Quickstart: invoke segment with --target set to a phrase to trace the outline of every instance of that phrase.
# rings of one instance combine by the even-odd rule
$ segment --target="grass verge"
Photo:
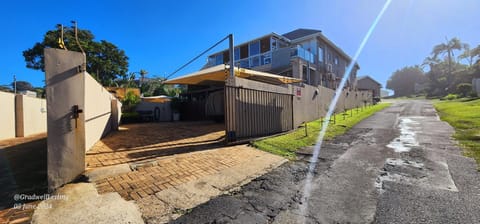
[[[321,120],[317,120],[307,123],[307,129],[308,135],[306,135],[304,126],[295,130],[295,131],[282,135],[277,136],[254,141],[252,143],[253,146],[264,151],[265,151],[291,159],[297,158],[295,152],[299,149],[306,146],[310,146],[315,144],[322,125]],[[325,140],[329,140],[344,133],[360,121],[389,106],[389,103],[381,103],[374,106],[368,107],[361,109],[353,109],[345,112],[346,115],[338,114],[335,117],[335,125],[331,121],[325,136]]]
[[[441,120],[445,121],[455,128],[455,132],[454,136],[459,142],[464,151],[464,155],[475,159],[480,166],[480,99],[473,100],[457,99],[459,100],[443,101],[438,101],[434,103],[434,105],[438,112]]]

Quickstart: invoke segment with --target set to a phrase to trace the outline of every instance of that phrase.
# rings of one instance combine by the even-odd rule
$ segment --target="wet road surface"
[[[308,214],[301,214],[299,208],[301,202],[303,185],[307,170],[309,155],[312,149],[301,149],[298,161],[288,163],[242,187],[239,191],[213,199],[187,213],[171,223],[300,223],[304,221],[308,223],[480,223],[480,177],[474,160],[461,156],[461,151],[450,137],[454,130],[447,124],[439,120],[430,102],[418,101],[395,101],[393,105],[361,122],[344,135],[323,144],[313,181],[311,196],[308,200]]]

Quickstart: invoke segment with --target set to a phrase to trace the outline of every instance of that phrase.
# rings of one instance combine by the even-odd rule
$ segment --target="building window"
[[[302,67],[302,78],[304,82],[304,83],[309,84],[309,80],[310,76],[309,78],[307,68],[304,64]]]
[[[254,41],[256,42],[251,42],[249,45],[249,56],[252,56],[260,54],[260,42],[258,41]]]
[[[226,64],[230,62],[230,57],[229,53],[231,53],[227,50],[228,51],[224,51],[223,54],[223,63]]]
[[[207,63],[211,66],[212,65],[216,65],[216,59],[215,55],[211,55],[213,56],[209,56],[208,59]]]
[[[235,49],[234,47],[234,60],[236,61],[240,59],[240,50],[237,46]]]
[[[279,48],[278,39],[277,39],[273,37],[271,39],[271,49],[272,51],[275,50]]]
[[[216,58],[215,63],[216,65],[223,64],[223,54],[219,54],[215,56],[215,60]]]
[[[264,38],[260,40],[261,49],[261,53],[264,53],[270,51],[271,48],[270,37],[266,37],[268,38]]]
[[[319,62],[324,62],[324,52],[323,48],[319,47],[318,50],[319,54],[318,52],[318,55],[319,59],[318,57]]]
[[[248,58],[248,45],[244,45],[240,47],[240,57],[241,59]]]
[[[335,56],[334,60],[334,64],[337,65],[339,64],[339,60],[338,56]]]

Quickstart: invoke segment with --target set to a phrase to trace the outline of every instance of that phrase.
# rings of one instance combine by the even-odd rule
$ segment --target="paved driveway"
[[[11,208],[14,203],[18,203],[23,201],[14,201],[14,194],[42,194],[47,192],[47,147],[46,134],[39,134],[21,138],[9,139],[0,141],[0,224],[7,223],[27,223],[34,210],[29,208],[20,210]],[[28,202],[28,205],[36,205],[38,201],[34,202]]]
[[[87,169],[121,164],[126,163],[133,163],[153,159],[157,157],[215,148],[223,145],[225,133],[223,124],[208,122],[171,122],[165,123],[151,123],[133,124],[121,125],[119,132],[113,132],[97,143],[86,153],[86,165]]]

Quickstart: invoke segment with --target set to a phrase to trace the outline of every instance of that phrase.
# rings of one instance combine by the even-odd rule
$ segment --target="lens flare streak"
[[[305,223],[308,209],[308,203],[307,199],[310,197],[312,185],[313,173],[318,161],[318,158],[326,131],[329,124],[330,118],[334,111],[335,107],[347,80],[349,76],[345,74],[350,74],[359,56],[367,42],[384,13],[390,4],[392,0],[387,0],[384,5],[380,12],[375,19],[369,29],[362,41],[355,54],[352,60],[346,70],[331,102],[325,118],[322,124],[321,130],[317,139],[317,143],[315,144],[312,157],[310,158],[308,170],[304,187],[303,192],[302,202],[300,206],[301,217],[303,217],[303,223]]]

